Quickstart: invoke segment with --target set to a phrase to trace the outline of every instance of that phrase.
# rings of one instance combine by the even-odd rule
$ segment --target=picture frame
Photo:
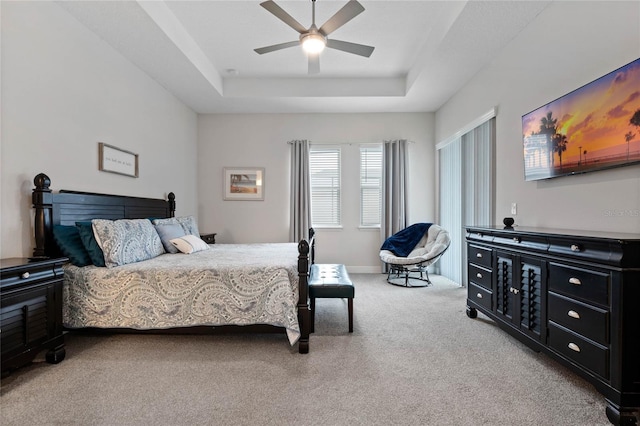
[[[264,201],[265,176],[265,169],[261,167],[225,167],[223,170],[223,198],[228,201],[235,200],[249,201],[253,200]]]
[[[138,154],[125,150],[119,148],[105,143],[99,142],[99,170],[106,172],[119,174],[137,178],[139,177],[139,158]]]

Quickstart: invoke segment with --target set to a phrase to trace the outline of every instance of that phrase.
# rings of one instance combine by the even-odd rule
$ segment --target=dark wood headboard
[[[41,173],[34,177],[34,188],[32,194],[32,200],[35,211],[35,243],[34,258],[59,256],[60,252],[53,238],[53,225],[75,225],[75,221],[85,221],[98,218],[107,219],[167,218],[175,216],[175,196],[173,192],[168,193],[168,200],[104,194],[70,191],[63,190],[54,194],[50,188],[51,181],[47,175]]]

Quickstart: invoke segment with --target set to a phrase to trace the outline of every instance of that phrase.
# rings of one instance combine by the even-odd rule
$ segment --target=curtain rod
[[[367,145],[382,144],[388,141],[383,141],[381,142],[334,142],[336,143],[328,142],[309,142],[310,144],[321,145],[355,145],[353,144],[362,145]],[[408,140],[407,143],[412,144],[416,142]],[[292,144],[295,142],[293,141],[287,141],[287,144]]]

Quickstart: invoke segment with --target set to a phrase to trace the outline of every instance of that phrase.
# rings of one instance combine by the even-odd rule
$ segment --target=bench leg
[[[310,332],[313,333],[315,332],[315,298],[310,298],[311,321],[310,324]]]
[[[348,298],[348,314],[349,328],[349,332],[352,333],[353,331],[353,298]]]

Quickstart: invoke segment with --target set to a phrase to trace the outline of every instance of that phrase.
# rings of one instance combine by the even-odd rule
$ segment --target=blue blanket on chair
[[[402,257],[407,257],[416,245],[428,230],[432,223],[416,223],[406,228],[387,238],[383,244],[380,250],[388,250],[392,252],[397,256]]]

